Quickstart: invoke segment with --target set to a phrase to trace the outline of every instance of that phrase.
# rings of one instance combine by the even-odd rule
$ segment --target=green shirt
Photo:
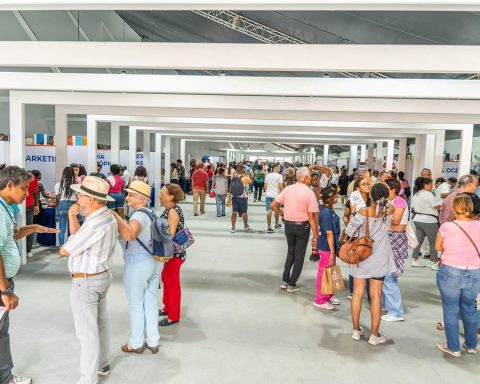
[[[6,277],[11,278],[17,274],[21,264],[21,259],[19,251],[14,238],[14,209],[9,205],[0,197],[0,256],[2,257],[4,265]]]

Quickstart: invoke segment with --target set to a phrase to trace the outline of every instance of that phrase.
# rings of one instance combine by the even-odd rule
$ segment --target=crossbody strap
[[[480,252],[477,246],[473,240],[467,232],[455,221],[452,222],[466,235],[466,236],[472,244],[476,250],[478,256],[480,257]]]

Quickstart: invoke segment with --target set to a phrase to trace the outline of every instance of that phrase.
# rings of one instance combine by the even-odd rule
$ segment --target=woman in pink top
[[[455,357],[461,357],[459,338],[459,328],[458,313],[463,321],[465,337],[464,347],[469,354],[476,354],[477,340],[478,314],[475,307],[475,301],[480,291],[480,223],[472,217],[473,209],[472,199],[466,194],[460,193],[452,200],[452,210],[455,216],[455,221],[442,224],[436,237],[435,246],[436,250],[442,252],[441,260],[442,264],[437,274],[437,285],[441,294],[447,343],[438,343],[437,348]]]
[[[119,164],[111,164],[110,171],[111,175],[106,180],[110,187],[109,191],[109,195],[116,200],[112,202],[108,201],[106,206],[110,209],[115,210],[122,219],[124,218],[124,214],[125,196],[123,192],[124,184],[123,178],[120,175],[121,170]]]

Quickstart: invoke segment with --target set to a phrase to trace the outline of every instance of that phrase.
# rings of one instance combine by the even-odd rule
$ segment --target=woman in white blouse
[[[431,267],[434,270],[438,270],[438,261],[437,252],[434,248],[435,239],[439,228],[439,211],[441,207],[441,201],[437,200],[431,191],[433,188],[433,180],[428,178],[418,177],[415,181],[415,187],[417,191],[412,199],[412,220],[415,224],[416,234],[418,241],[418,245],[413,251],[412,256],[413,258],[412,267],[426,267],[419,259],[420,249],[426,236],[430,245],[430,259],[433,263]]]

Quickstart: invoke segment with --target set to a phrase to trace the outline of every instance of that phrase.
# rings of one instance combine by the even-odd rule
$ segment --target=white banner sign
[[[447,178],[452,177],[458,178],[458,173],[459,163],[457,162],[444,162],[442,172],[445,179],[449,179]]]

